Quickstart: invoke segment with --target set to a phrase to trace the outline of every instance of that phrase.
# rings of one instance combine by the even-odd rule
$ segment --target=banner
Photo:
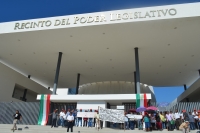
[[[81,117],[90,118],[94,118],[95,114],[97,113],[95,112],[77,112],[77,117]]]
[[[117,123],[124,123],[124,110],[119,110],[109,109],[105,109],[101,107],[99,107],[99,114],[100,120],[105,121],[107,121]]]
[[[142,119],[142,115],[138,115],[130,114],[125,115],[129,118],[135,119],[138,120]]]
[[[38,125],[46,125],[48,120],[49,113],[50,107],[50,96],[52,95],[41,95],[40,104],[40,110],[39,114]]]

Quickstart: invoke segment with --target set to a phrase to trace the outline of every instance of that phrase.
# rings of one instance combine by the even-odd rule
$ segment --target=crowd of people
[[[142,119],[129,118],[126,112],[124,118],[124,123],[121,123],[119,127],[122,129],[131,130],[135,130],[133,129],[138,128],[140,130],[148,131],[159,130],[161,131],[165,129],[166,130],[170,131],[177,130],[182,130],[183,133],[187,133],[191,130],[200,129],[200,110],[198,111],[197,112],[195,108],[193,112],[188,112],[185,110],[180,111],[179,113],[177,109],[175,112],[169,111],[161,112],[157,111],[137,113],[135,112],[128,112],[132,115],[140,115]],[[87,118],[77,117],[77,110],[72,110],[68,109],[66,112],[63,108],[58,114],[58,109],[56,109],[50,114],[52,117],[52,123],[51,128],[60,126],[63,127],[67,127],[67,131],[68,133],[70,128],[72,133],[73,131],[73,126],[80,127],[82,127],[82,123],[83,123],[83,127],[87,127],[89,128],[96,127],[98,130],[103,128],[103,121],[100,120],[98,110],[95,110],[95,114],[94,118]],[[13,132],[17,129],[16,124],[18,120],[22,119],[22,115],[20,114],[18,110],[17,110],[15,114],[12,116],[14,117],[13,124],[13,129],[12,127]],[[113,123],[113,128],[117,128],[118,123]],[[89,110],[85,110],[85,112],[91,112],[94,110],[90,109]],[[82,109],[80,109],[80,112],[82,112]]]
[[[177,109],[175,112],[170,111],[162,112],[144,112],[143,115],[141,114],[143,116],[142,119],[137,120],[137,119],[128,118],[126,113],[125,116],[125,120],[124,118],[125,124],[125,129],[130,130],[134,130],[135,127],[138,127],[138,129],[144,130],[146,131],[159,130],[161,131],[165,129],[169,131],[177,130],[181,130],[185,133],[189,132],[191,130],[200,129],[200,110],[198,111],[197,112],[195,108],[193,112],[186,112],[186,110],[183,110],[180,112],[179,113]],[[138,114],[135,112],[131,112],[131,114]]]
[[[58,114],[58,109],[55,109],[54,112],[48,115],[52,115],[52,121],[51,128],[54,127],[58,127],[60,126],[64,128],[65,127],[67,127],[67,132],[68,132],[70,128],[72,133],[73,131],[73,126],[80,127],[86,127],[90,128],[95,127],[99,130],[101,128],[102,130],[103,126],[103,121],[99,120],[99,115],[97,110],[95,110],[96,114],[94,117],[95,118],[91,118],[83,117],[85,118],[79,117],[77,117],[77,110],[72,110],[68,109],[67,111],[63,109]],[[91,109],[87,110],[84,111],[86,112],[93,112],[93,110]],[[80,109],[80,112],[82,112],[82,109]]]

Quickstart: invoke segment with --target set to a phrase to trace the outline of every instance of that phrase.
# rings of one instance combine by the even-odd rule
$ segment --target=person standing
[[[161,119],[159,114],[157,112],[155,117],[156,121],[156,125],[158,131],[159,129],[161,132],[162,128]]]
[[[146,113],[143,120],[145,123],[145,128],[147,132],[150,131],[150,118],[148,114],[149,113]]]
[[[166,125],[166,120],[165,116],[161,111],[160,113],[160,117],[162,124],[162,129],[166,129],[165,123]]]
[[[96,122],[96,130],[97,128],[99,132],[100,122],[100,118],[99,120],[100,116],[99,118],[99,113],[98,110],[94,117],[96,121],[95,124]]]
[[[75,110],[73,110],[74,122],[74,126],[75,126],[79,125],[76,123],[78,123],[77,116],[77,109]]]
[[[73,131],[73,127],[74,115],[73,117],[72,113],[71,111],[67,118],[68,124],[67,132],[69,132],[69,127],[71,130],[72,133]]]
[[[124,116],[125,125],[125,129],[128,129],[128,117],[126,116],[126,112]]]
[[[171,122],[172,119],[170,114],[168,113],[170,112],[167,112],[166,116],[168,127],[168,131],[172,131]]]
[[[64,127],[64,115],[65,117],[64,109],[62,109],[60,113],[60,123],[61,121],[60,126]]]
[[[83,119],[83,127],[87,127],[88,119],[89,118],[85,117]],[[86,109],[85,112],[87,112]]]
[[[64,111],[64,115],[65,114],[63,117],[64,121],[64,127],[67,127],[67,118],[68,116],[66,111]]]
[[[170,115],[172,119],[171,122],[171,129],[174,130],[175,128],[175,116],[173,112],[171,111],[170,110]]]
[[[175,117],[175,125],[177,130],[179,130],[179,126],[181,125],[181,115],[176,108],[176,111],[174,115]]]
[[[89,118],[88,123],[88,128],[91,127],[92,127],[92,122],[93,118]],[[90,112],[92,112],[92,109],[90,109]]]
[[[78,126],[82,127],[82,117],[78,117]],[[80,112],[82,112],[82,109],[80,109]]]
[[[134,130],[135,125],[134,124],[134,120],[136,119],[132,118],[129,118],[129,126],[131,130]],[[131,115],[133,115],[133,112],[130,112]]]
[[[198,125],[200,131],[200,109],[198,112]]]
[[[192,114],[195,120],[195,129],[198,129],[198,113],[195,108],[193,113],[192,111]]]
[[[59,116],[57,112],[58,109],[55,109],[53,113],[52,113],[48,115],[52,115],[52,121],[51,128],[54,127],[56,127],[57,116]]]
[[[184,121],[189,121],[189,116],[187,112],[185,111],[187,110],[183,110],[183,115]]]
[[[195,130],[195,121],[194,117],[190,111],[189,113],[189,120],[190,126],[190,130]]]
[[[18,120],[22,120],[22,116],[17,109],[16,112],[13,116],[14,117],[13,124],[13,128],[10,130],[13,130],[14,133],[14,130],[17,130],[17,126],[16,125]]]

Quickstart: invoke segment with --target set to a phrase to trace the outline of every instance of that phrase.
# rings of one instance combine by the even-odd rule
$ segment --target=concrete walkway
[[[23,130],[21,131],[15,130],[15,133],[66,133],[67,129],[65,128],[60,128],[62,127],[56,128],[51,128],[50,126],[46,126],[30,125],[17,125],[18,128],[23,128]],[[106,128],[100,129],[98,132],[95,128],[79,127],[74,127],[74,133],[79,133],[80,130],[80,133],[141,133],[139,132],[143,133],[146,131],[136,129],[134,130],[125,130],[116,129]],[[12,125],[8,124],[0,124],[0,133],[11,133],[14,131],[11,131]],[[169,133],[169,131],[165,130],[161,131],[153,131],[151,132],[161,133],[159,132],[165,133]],[[170,132],[177,133],[182,133],[181,131],[177,131],[175,130]],[[197,131],[196,129],[195,131],[191,131],[190,133],[196,133]],[[24,129],[25,126],[27,126],[30,128],[28,129]]]

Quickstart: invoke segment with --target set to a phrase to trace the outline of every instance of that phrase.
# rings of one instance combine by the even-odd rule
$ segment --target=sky
[[[83,0],[1,0],[0,7],[0,22],[5,22],[21,20],[40,18],[59,16],[88,13],[95,12],[114,10],[126,9],[131,8],[138,8],[143,7],[158,6],[176,4],[199,2],[200,2],[200,0],[136,0]],[[172,101],[183,92],[184,89],[182,85],[182,87],[154,87],[155,95],[156,93],[157,102],[170,102]]]
[[[154,88],[154,92],[156,97],[157,103],[167,102],[170,103],[177,98],[180,94],[184,92],[184,86],[179,86],[175,87],[152,87]]]
[[[200,0],[136,0],[85,0],[1,0],[0,5],[0,22],[4,22],[20,20],[39,18],[58,16],[87,13],[104,11],[115,10],[133,8],[156,6],[175,4],[189,3],[196,2],[200,2]]]

